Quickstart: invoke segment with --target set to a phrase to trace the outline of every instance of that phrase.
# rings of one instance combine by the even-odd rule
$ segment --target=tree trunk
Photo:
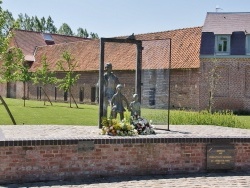
[[[53,105],[49,97],[43,88],[42,86],[42,89],[44,93],[44,94],[47,98],[51,105],[52,106]],[[44,100],[44,106],[45,104],[45,98]]]
[[[25,82],[23,82],[23,86],[24,90],[23,88],[24,93],[23,94],[24,106],[25,108],[26,93],[25,95],[26,91],[26,86]]]
[[[77,108],[78,108],[78,106],[72,94],[71,95],[71,96]]]
[[[7,111],[13,123],[13,125],[16,125],[16,122],[14,118],[7,105],[1,95],[0,94],[0,99],[2,103]]]
[[[70,102],[70,108],[72,108],[71,103],[71,95],[72,97],[71,90],[71,86],[69,89]]]

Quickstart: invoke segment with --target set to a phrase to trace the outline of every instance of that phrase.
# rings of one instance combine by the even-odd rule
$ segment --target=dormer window
[[[216,54],[219,55],[229,55],[230,53],[230,35],[216,35],[215,50]]]
[[[246,55],[250,55],[250,35],[248,35],[250,34],[246,35]]]
[[[55,43],[51,35],[52,34],[44,33],[43,34],[43,38],[45,42],[47,45],[51,45],[55,44]]]

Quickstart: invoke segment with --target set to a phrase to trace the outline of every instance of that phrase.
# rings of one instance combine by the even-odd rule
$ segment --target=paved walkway
[[[96,126],[79,126],[57,125],[2,125],[0,128],[0,140],[14,140],[37,139],[79,139],[88,137],[95,138],[106,138],[111,136],[105,135],[100,135],[100,129]],[[219,126],[199,125],[170,125],[170,131],[160,130],[156,130],[157,135],[151,135],[139,136],[142,137],[166,137],[170,138],[175,137],[190,137],[194,138],[201,137],[219,137],[228,138],[235,137],[250,138],[250,129],[244,129],[223,127]],[[168,129],[166,125],[157,125],[156,128]]]
[[[211,173],[209,174],[204,174],[182,175],[166,175],[144,176],[134,176],[115,178],[116,177],[108,178],[103,178],[91,179],[80,181],[57,181],[32,183],[16,184],[12,184],[1,186],[0,187],[6,187],[10,188],[25,187],[60,188],[108,188],[168,188],[228,188],[250,188],[250,173],[243,174],[237,173]]]

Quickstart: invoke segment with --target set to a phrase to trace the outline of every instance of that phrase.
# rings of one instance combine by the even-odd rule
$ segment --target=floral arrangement
[[[152,123],[151,121],[149,122],[145,119],[141,117],[137,116],[130,117],[132,118],[132,121],[131,121],[135,128],[138,132],[138,134],[142,135],[155,134],[155,132],[153,126],[151,125]]]
[[[140,117],[132,117],[130,122],[125,119],[121,121],[120,121],[116,119],[109,119],[105,117],[103,118],[102,119],[102,128],[101,133],[102,135],[121,136],[131,136],[142,135],[155,134],[155,132],[152,126],[147,120]]]

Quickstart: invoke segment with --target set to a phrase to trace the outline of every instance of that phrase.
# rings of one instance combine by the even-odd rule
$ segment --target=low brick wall
[[[107,139],[98,139],[48,140],[0,141],[0,183],[27,182],[58,180],[70,180],[91,177],[130,175],[168,174],[183,173],[206,172],[206,167],[207,145],[213,142],[217,138],[138,138],[115,137]],[[242,171],[246,170],[250,171],[250,138],[231,138],[226,140],[235,147],[235,166],[233,170],[238,170]]]

